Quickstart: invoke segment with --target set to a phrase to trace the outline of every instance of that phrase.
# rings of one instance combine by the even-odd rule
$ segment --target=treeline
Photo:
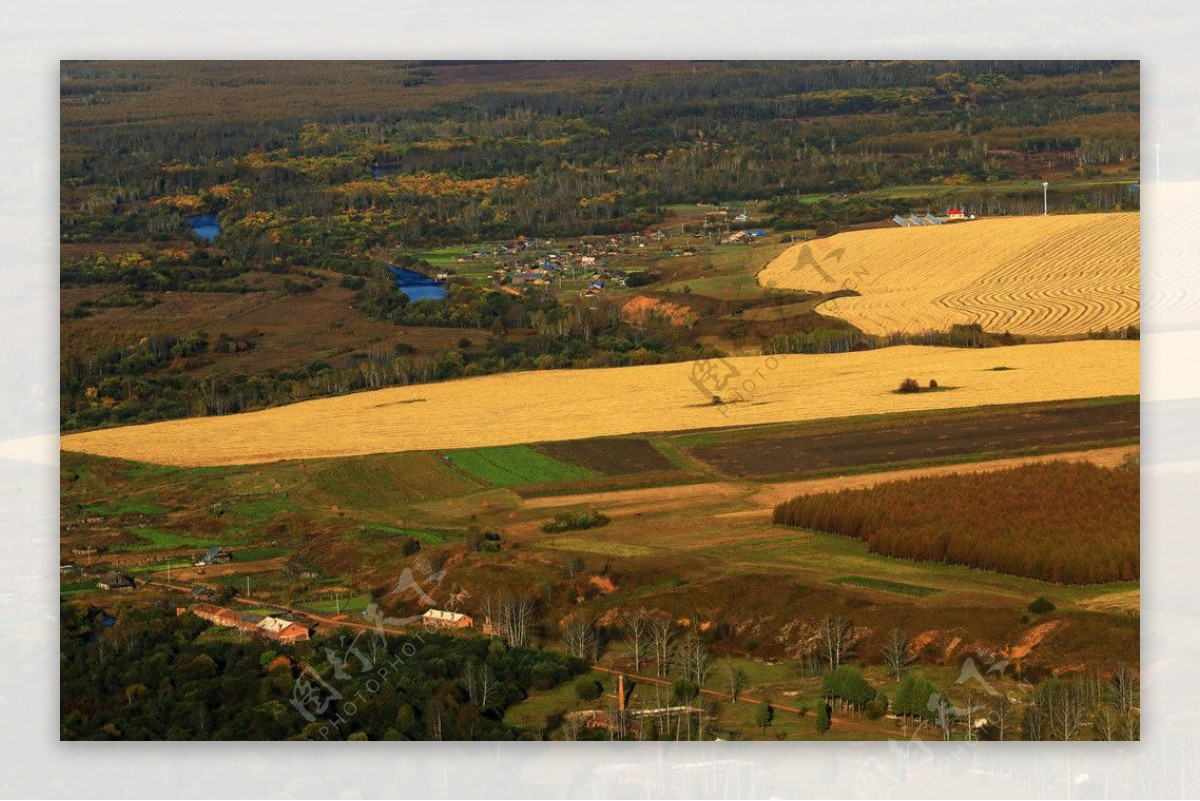
[[[770,216],[766,224],[779,229],[811,229],[822,235],[832,234],[852,225],[874,222],[894,216],[928,212],[940,214],[950,207],[959,207],[967,214],[990,216],[1039,214],[1043,209],[1043,192],[1041,186],[993,188],[987,185],[986,178],[975,174],[961,174],[950,186],[936,188],[917,194],[905,193],[896,197],[845,195],[812,200],[798,194],[775,198],[766,206]],[[1126,184],[1100,184],[1050,189],[1045,201],[1052,212],[1136,211],[1140,209],[1140,193]],[[1079,170],[1079,176],[1091,175],[1090,171]]]
[[[1139,473],[1133,469],[1105,469],[1089,463],[1052,462],[989,472],[920,478],[883,484],[872,488],[802,496],[774,507],[774,523],[833,533],[866,540],[871,551],[902,558],[958,564],[1054,582],[1082,584],[1139,579]]]
[[[273,740],[296,739],[462,740],[513,739],[538,736],[537,732],[524,732],[504,722],[504,711],[533,691],[551,689],[586,670],[586,663],[555,653],[508,647],[497,640],[425,633],[396,638],[344,630],[287,647],[256,637],[205,636],[211,625],[195,617],[146,606],[123,609],[105,626],[106,612],[90,606],[65,602],[61,607],[60,664],[60,737],[65,740]],[[217,636],[230,630],[211,629]]]
[[[315,259],[332,252],[361,253],[380,246],[510,238],[517,235],[570,236],[633,230],[661,221],[669,204],[773,197],[780,225],[841,224],[904,205],[904,201],[847,203],[809,209],[791,197],[808,193],[852,193],[898,185],[981,186],[981,209],[1032,200],[989,192],[985,185],[1029,173],[1027,158],[1036,153],[1038,170],[1091,169],[1138,159],[1138,69],[1124,62],[888,62],[884,63],[734,62],[632,77],[579,81],[570,76],[529,84],[519,79],[422,94],[420,103],[384,105],[372,95],[356,109],[330,110],[346,100],[333,99],[271,119],[233,102],[223,109],[200,84],[192,88],[197,108],[213,104],[205,122],[140,121],[160,89],[185,79],[161,65],[143,65],[142,74],[162,72],[162,79],[112,77],[122,89],[106,97],[114,113],[139,96],[143,101],[107,125],[92,125],[96,109],[64,101],[62,232],[65,241],[117,241],[186,234],[185,218],[202,210],[221,213],[223,245],[240,259]],[[309,95],[376,93],[388,79],[350,69],[337,85],[308,81]],[[96,85],[96,65],[67,64],[62,72],[69,99]],[[280,93],[321,66],[274,66]],[[1085,192],[1082,202],[1099,208],[1130,200],[1112,189]],[[422,75],[395,70],[397,92],[414,76],[427,86],[440,87],[437,66]],[[1056,208],[1080,201],[1055,195]]]
[[[986,332],[980,324],[954,324],[948,330],[911,333],[895,333],[884,336],[867,334],[850,327],[798,331],[772,336],[762,348],[763,354],[826,354],[868,350],[899,345],[921,345],[966,348],[994,347],[1021,344],[1025,342],[1025,338],[1008,333]]]
[[[60,266],[60,286],[67,287],[98,285],[111,285],[125,288],[128,292],[172,291],[246,292],[251,289],[240,279],[247,267],[209,249],[145,248],[119,254],[94,253],[77,258],[64,259]]]

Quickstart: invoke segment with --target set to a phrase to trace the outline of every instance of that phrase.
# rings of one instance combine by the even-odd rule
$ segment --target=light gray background
[[[1195,797],[1200,790],[1200,647],[1197,513],[1200,509],[1200,367],[1195,356],[1200,339],[1200,145],[1200,27],[1190,2],[1053,2],[688,2],[312,2],[10,2],[0,5],[0,80],[4,101],[0,118],[0,331],[0,532],[0,794],[18,797],[495,797]],[[352,58],[1134,58],[1143,60],[1143,447],[1142,742],[1138,744],[929,744],[928,750],[899,744],[767,743],[641,744],[292,744],[58,743],[57,624],[57,244],[58,60],[65,58]]]

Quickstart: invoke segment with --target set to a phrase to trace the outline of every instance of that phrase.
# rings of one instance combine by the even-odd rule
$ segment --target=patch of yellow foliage
[[[485,196],[504,190],[522,189],[528,185],[529,179],[525,175],[472,179],[459,179],[444,173],[423,173],[396,174],[374,179],[364,179],[351,181],[332,187],[331,191],[346,195],[387,191],[402,191],[429,197],[472,197]]]

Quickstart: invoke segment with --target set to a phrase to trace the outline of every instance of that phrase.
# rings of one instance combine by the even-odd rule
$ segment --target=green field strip
[[[454,465],[469,475],[500,487],[598,477],[601,473],[574,465],[546,455],[523,445],[480,448],[452,452],[447,455]]]
[[[925,597],[939,591],[939,589],[882,579],[851,575],[832,579],[830,583],[861,587],[917,597]]]

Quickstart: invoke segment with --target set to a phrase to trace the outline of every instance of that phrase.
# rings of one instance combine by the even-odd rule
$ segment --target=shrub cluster
[[[588,510],[577,512],[563,512],[558,514],[551,520],[544,522],[541,527],[543,532],[550,533],[556,533],[575,530],[584,530],[605,525],[609,522],[609,517],[599,512]]]

